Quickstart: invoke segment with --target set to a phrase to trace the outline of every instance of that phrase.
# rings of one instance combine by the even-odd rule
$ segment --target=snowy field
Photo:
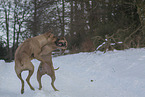
[[[20,80],[17,77],[14,70],[14,62],[8,63],[6,63],[2,60],[0,60],[0,97],[145,97],[145,49],[141,48],[143,49],[132,49],[121,51],[116,51],[104,53],[100,52],[82,53],[75,54],[56,57],[53,58],[54,68],[60,67],[60,69],[56,71],[56,79],[55,84],[56,88],[60,91],[55,92],[52,88],[50,84],[51,80],[49,79],[51,78],[46,75],[44,75],[42,79],[42,86],[43,84],[42,90],[38,90],[38,84],[36,78],[36,74],[38,66],[40,62],[36,60],[32,60],[32,61],[35,66],[35,71],[31,79],[32,84],[35,89],[35,91],[30,90],[29,86],[28,85],[25,80],[25,90],[25,91],[23,95],[20,94],[21,86]],[[23,79],[26,79],[28,72],[26,72],[26,71],[22,73],[23,77]]]

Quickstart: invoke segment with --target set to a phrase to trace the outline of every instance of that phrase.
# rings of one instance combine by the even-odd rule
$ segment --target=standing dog
[[[32,75],[34,71],[34,67],[31,61],[31,60],[35,58],[36,59],[44,63],[45,63],[44,59],[41,57],[43,52],[41,50],[43,49],[41,48],[49,44],[56,44],[57,39],[58,40],[54,35],[49,32],[46,33],[42,34],[38,36],[31,38],[30,38],[26,40],[16,49],[15,58],[15,71],[18,77],[21,81],[22,85],[21,92],[22,95],[24,92],[24,81],[21,76],[22,71],[26,70],[30,71],[29,72],[28,76],[26,80],[29,86],[33,91],[34,89],[30,83],[30,78]],[[44,53],[43,55],[45,55]]]
[[[61,49],[65,50],[67,47],[67,40],[66,42],[65,38],[61,38],[58,43],[57,46],[53,45],[54,44],[48,45],[42,48],[42,53],[44,53],[47,55],[42,55],[43,60],[47,63],[48,64],[46,64],[42,62],[40,64],[38,68],[37,74],[37,78],[39,85],[39,91],[42,87],[41,81],[41,77],[45,74],[49,75],[50,76],[52,81],[51,80],[51,85],[55,91],[59,91],[55,88],[54,84],[55,78],[56,78],[55,75],[54,69],[55,70],[53,66],[52,59],[52,51],[58,48]]]

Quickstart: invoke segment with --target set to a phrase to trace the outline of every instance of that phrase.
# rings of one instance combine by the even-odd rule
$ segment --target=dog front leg
[[[44,63],[46,63],[42,57],[41,58],[42,54],[41,53],[39,54],[35,54],[34,57],[38,60]]]
[[[39,89],[40,91],[42,87],[41,80],[42,74],[41,73],[42,69],[41,71],[42,67],[41,65],[41,67],[39,66],[37,73],[37,80],[39,84]]]
[[[59,90],[57,90],[54,85],[55,79],[57,78],[55,77],[55,73],[52,74],[52,75],[50,75],[51,79],[52,80],[51,85],[53,89],[56,91],[59,91]],[[53,71],[54,72],[54,71]]]

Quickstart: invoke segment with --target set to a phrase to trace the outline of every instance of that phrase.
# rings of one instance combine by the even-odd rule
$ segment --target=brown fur
[[[56,70],[60,68],[54,69],[52,61],[52,57],[51,54],[52,56],[52,51],[56,49],[56,48],[63,49],[63,51],[66,49],[67,45],[67,41],[64,39],[66,38],[62,39],[61,38],[60,42],[66,42],[66,47],[58,47],[54,45],[48,45],[42,48],[43,53],[47,53],[47,55],[42,55],[42,57],[45,61],[47,64],[46,64],[42,62],[40,63],[37,73],[37,78],[39,85],[39,89],[43,88],[42,87],[41,81],[41,77],[45,74],[49,75],[50,76],[52,81],[51,84],[51,85],[55,91],[59,91],[55,88],[54,83],[55,79],[56,79],[54,70]]]
[[[34,90],[34,89],[30,83],[30,78],[32,75],[34,71],[34,67],[31,61],[34,58],[44,63],[45,63],[45,62],[41,56],[43,55],[41,54],[45,55],[46,54],[41,51],[42,47],[47,46],[45,45],[51,44],[55,42],[57,38],[55,37],[54,36],[54,35],[49,32],[47,33],[45,33],[41,35],[31,38],[28,39],[23,42],[17,49],[15,55],[15,71],[18,77],[21,81],[22,85],[21,92],[22,95],[24,92],[24,81],[21,76],[21,72],[25,70],[29,70],[29,74],[26,80],[31,89]]]

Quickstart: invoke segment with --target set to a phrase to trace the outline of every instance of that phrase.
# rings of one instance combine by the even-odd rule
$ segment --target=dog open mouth
[[[63,47],[66,46],[66,42],[58,42],[57,46]]]
[[[57,39],[55,42],[56,46],[61,47],[66,47],[67,45],[65,41],[60,39]]]

